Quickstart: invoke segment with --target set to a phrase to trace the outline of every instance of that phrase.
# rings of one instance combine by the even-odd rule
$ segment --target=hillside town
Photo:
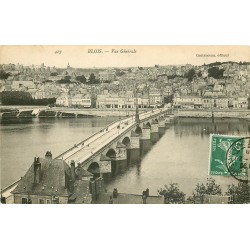
[[[173,108],[182,109],[249,109],[250,85],[250,63],[246,62],[215,62],[207,65],[195,66],[190,64],[182,65],[172,65],[164,66],[156,65],[152,67],[111,68],[99,69],[95,68],[89,69],[72,68],[69,63],[65,69],[46,66],[44,64],[38,65],[25,66],[21,64],[8,64],[0,65],[0,100],[2,105],[11,104],[6,102],[4,98],[6,92],[13,92],[24,93],[34,100],[47,100],[51,99],[53,106],[81,108],[114,109],[127,109],[134,108],[137,104],[139,108],[148,108],[161,107],[169,103]]]

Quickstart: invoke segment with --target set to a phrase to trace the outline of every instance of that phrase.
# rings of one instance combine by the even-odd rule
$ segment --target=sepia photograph
[[[110,46],[43,45],[11,46],[0,46],[0,74],[1,204],[83,204],[152,204],[250,204],[250,46],[125,46]]]

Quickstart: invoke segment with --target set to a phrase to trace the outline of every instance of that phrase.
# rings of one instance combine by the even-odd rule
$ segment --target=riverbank
[[[135,109],[130,108],[130,109],[111,109],[81,108],[54,107],[50,108],[45,106],[0,106],[0,117],[3,112],[7,112],[6,116],[8,117],[13,115],[16,116],[16,112],[20,109],[24,111],[25,109],[30,110],[40,110],[38,117],[52,117],[50,118],[57,117],[69,117],[67,118],[74,117],[82,118],[91,117],[126,117],[130,116],[135,115]],[[219,109],[211,111],[212,110],[185,110],[182,109],[173,111],[175,117],[192,118],[212,118],[212,113],[214,118],[240,118],[250,120],[250,110],[234,109],[224,109],[226,110]],[[139,109],[139,113],[145,112],[151,110],[149,107],[144,109]]]
[[[30,118],[37,116],[41,118],[44,117],[48,118],[59,117],[65,117],[69,118],[74,117],[80,118],[93,117],[126,117],[130,116],[135,115],[135,108],[125,109],[107,109],[85,108],[78,108],[56,107],[51,108],[46,106],[40,106],[36,107],[32,106],[0,106],[0,117],[5,118],[16,117],[20,110],[30,112]],[[139,109],[139,113],[143,113],[152,109],[146,108],[148,109]]]
[[[218,118],[234,118],[245,119],[250,120],[250,110],[242,110],[236,109],[238,110],[212,110],[214,111],[208,110],[175,110],[174,113],[175,117],[188,118],[213,118],[211,117]]]

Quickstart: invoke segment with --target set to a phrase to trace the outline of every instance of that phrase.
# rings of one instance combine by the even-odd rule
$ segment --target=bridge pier
[[[100,157],[100,163],[99,161],[100,171],[100,178],[101,176],[104,180],[104,181],[112,179],[111,178],[111,167],[112,169],[111,159],[109,157],[102,154]]]
[[[129,165],[134,162],[138,162],[140,159],[140,136],[132,130],[131,133],[131,139],[129,148],[127,150],[128,165]]]
[[[164,134],[166,129],[165,122],[164,118],[160,118],[159,121],[159,137],[163,136],[163,134]]]
[[[116,150],[116,157],[115,162],[116,170],[116,174],[121,173],[119,172],[124,172],[127,168],[127,147],[122,143],[118,141],[117,143]]]
[[[151,148],[151,128],[147,125],[144,124],[142,130],[142,135],[140,139],[140,152],[141,156],[145,155]]]
[[[152,144],[156,143],[159,139],[159,133],[158,122],[154,120],[151,125],[151,138]]]

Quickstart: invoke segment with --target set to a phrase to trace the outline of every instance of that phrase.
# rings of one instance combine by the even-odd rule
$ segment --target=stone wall
[[[218,110],[214,110],[213,113],[214,117],[217,118],[245,118],[249,117],[250,113],[250,110],[221,110],[223,111]],[[174,114],[178,117],[182,117],[207,118],[211,118],[212,116],[212,111],[210,110],[179,110],[177,113],[177,110]]]

